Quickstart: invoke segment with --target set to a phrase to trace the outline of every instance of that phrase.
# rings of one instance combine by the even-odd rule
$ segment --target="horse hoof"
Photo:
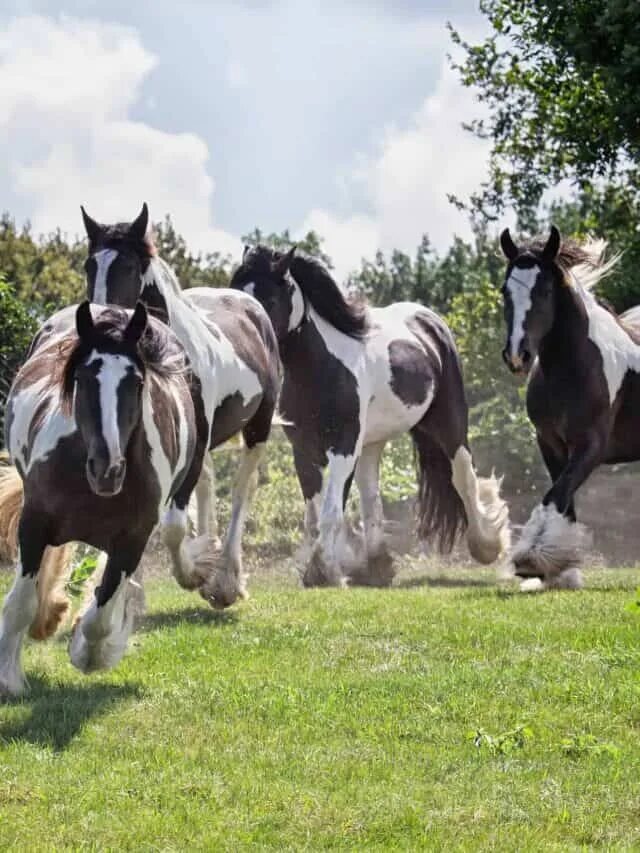
[[[349,578],[349,584],[352,586],[363,586],[379,588],[386,588],[391,585],[395,574],[394,564],[392,556],[385,550],[377,555],[369,558],[364,566],[350,573]]]

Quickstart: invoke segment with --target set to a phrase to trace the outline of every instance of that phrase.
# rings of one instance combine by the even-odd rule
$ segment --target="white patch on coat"
[[[614,316],[597,302],[593,295],[584,288],[578,287],[578,292],[581,296],[587,312],[589,326],[588,336],[598,349],[602,357],[604,373],[609,393],[610,404],[614,403],[628,369],[640,374],[640,347],[636,344]]]
[[[129,357],[120,354],[100,353],[94,349],[87,362],[88,366],[97,360],[103,361],[96,376],[99,387],[99,394],[101,418],[102,434],[109,456],[109,464],[111,468],[116,465],[123,459],[125,448],[121,448],[118,420],[118,390],[123,380],[132,370],[142,379],[140,372]]]
[[[8,448],[13,461],[19,463],[26,475],[36,462],[45,461],[55,449],[61,439],[73,433],[76,429],[75,418],[64,415],[60,410],[58,395],[51,390],[51,377],[44,377],[38,381],[19,389],[16,393],[11,395],[13,417],[7,439]],[[31,423],[41,404],[49,396],[48,410],[42,421],[42,425],[35,436],[28,461],[25,457]]]
[[[540,271],[539,266],[535,265],[529,268],[513,267],[505,286],[509,293],[512,303],[513,313],[511,333],[509,342],[510,354],[512,358],[518,358],[520,346],[525,334],[525,328],[526,316],[532,305],[532,291]]]
[[[296,330],[302,324],[305,314],[305,304],[303,295],[299,286],[289,277],[287,277],[287,282],[289,286],[292,303],[292,309],[289,317],[288,328],[289,332]]]
[[[94,288],[93,298],[92,302],[99,305],[106,305],[108,301],[107,296],[107,280],[108,270],[118,254],[117,250],[109,249],[105,249],[95,253],[93,257],[96,262],[97,266]]]
[[[179,439],[180,443],[178,463],[173,468],[170,460],[166,455],[158,428],[153,413],[153,403],[150,385],[146,385],[143,391],[142,406],[142,417],[146,438],[150,447],[151,464],[156,474],[160,488],[160,493],[159,509],[164,506],[170,495],[172,486],[177,472],[183,469],[186,463],[188,439],[188,427],[180,395],[175,394],[175,401],[179,414]]]
[[[253,297],[255,297],[255,286],[256,286],[254,282],[248,282],[247,284],[243,286],[243,291]]]

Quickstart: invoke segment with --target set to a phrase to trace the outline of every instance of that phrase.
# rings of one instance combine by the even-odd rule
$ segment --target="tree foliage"
[[[495,214],[512,202],[523,215],[534,214],[544,189],[567,177],[576,179],[582,188],[592,183],[595,178],[603,178],[633,192],[637,209],[640,180],[640,4],[621,0],[481,0],[480,6],[493,31],[481,44],[470,44],[452,29],[453,41],[464,49],[465,59],[457,65],[464,85],[476,87],[489,115],[473,122],[472,129],[480,136],[493,141],[489,181],[473,199],[474,206],[486,214]]]
[[[189,249],[184,238],[177,233],[169,215],[162,221],[153,225],[154,242],[160,256],[173,268],[182,287],[186,288],[206,286],[213,287],[226,287],[229,283],[232,265],[231,258],[218,252],[193,254]]]

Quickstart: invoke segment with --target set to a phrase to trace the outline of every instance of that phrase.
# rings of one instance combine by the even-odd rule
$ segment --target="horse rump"
[[[418,493],[416,506],[418,519],[418,534],[421,540],[434,542],[441,554],[450,553],[456,541],[467,529],[467,515],[462,501],[453,484],[452,477],[452,464],[448,456],[436,441],[423,428],[417,427],[411,431],[418,482]]]

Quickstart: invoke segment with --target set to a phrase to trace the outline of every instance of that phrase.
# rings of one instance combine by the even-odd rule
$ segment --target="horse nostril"
[[[87,466],[89,474],[93,477],[95,478],[96,476],[96,471],[95,462],[93,458],[89,458],[87,462]]]
[[[525,349],[522,353],[522,360],[525,365],[529,364],[531,360],[531,355],[529,351]]]

